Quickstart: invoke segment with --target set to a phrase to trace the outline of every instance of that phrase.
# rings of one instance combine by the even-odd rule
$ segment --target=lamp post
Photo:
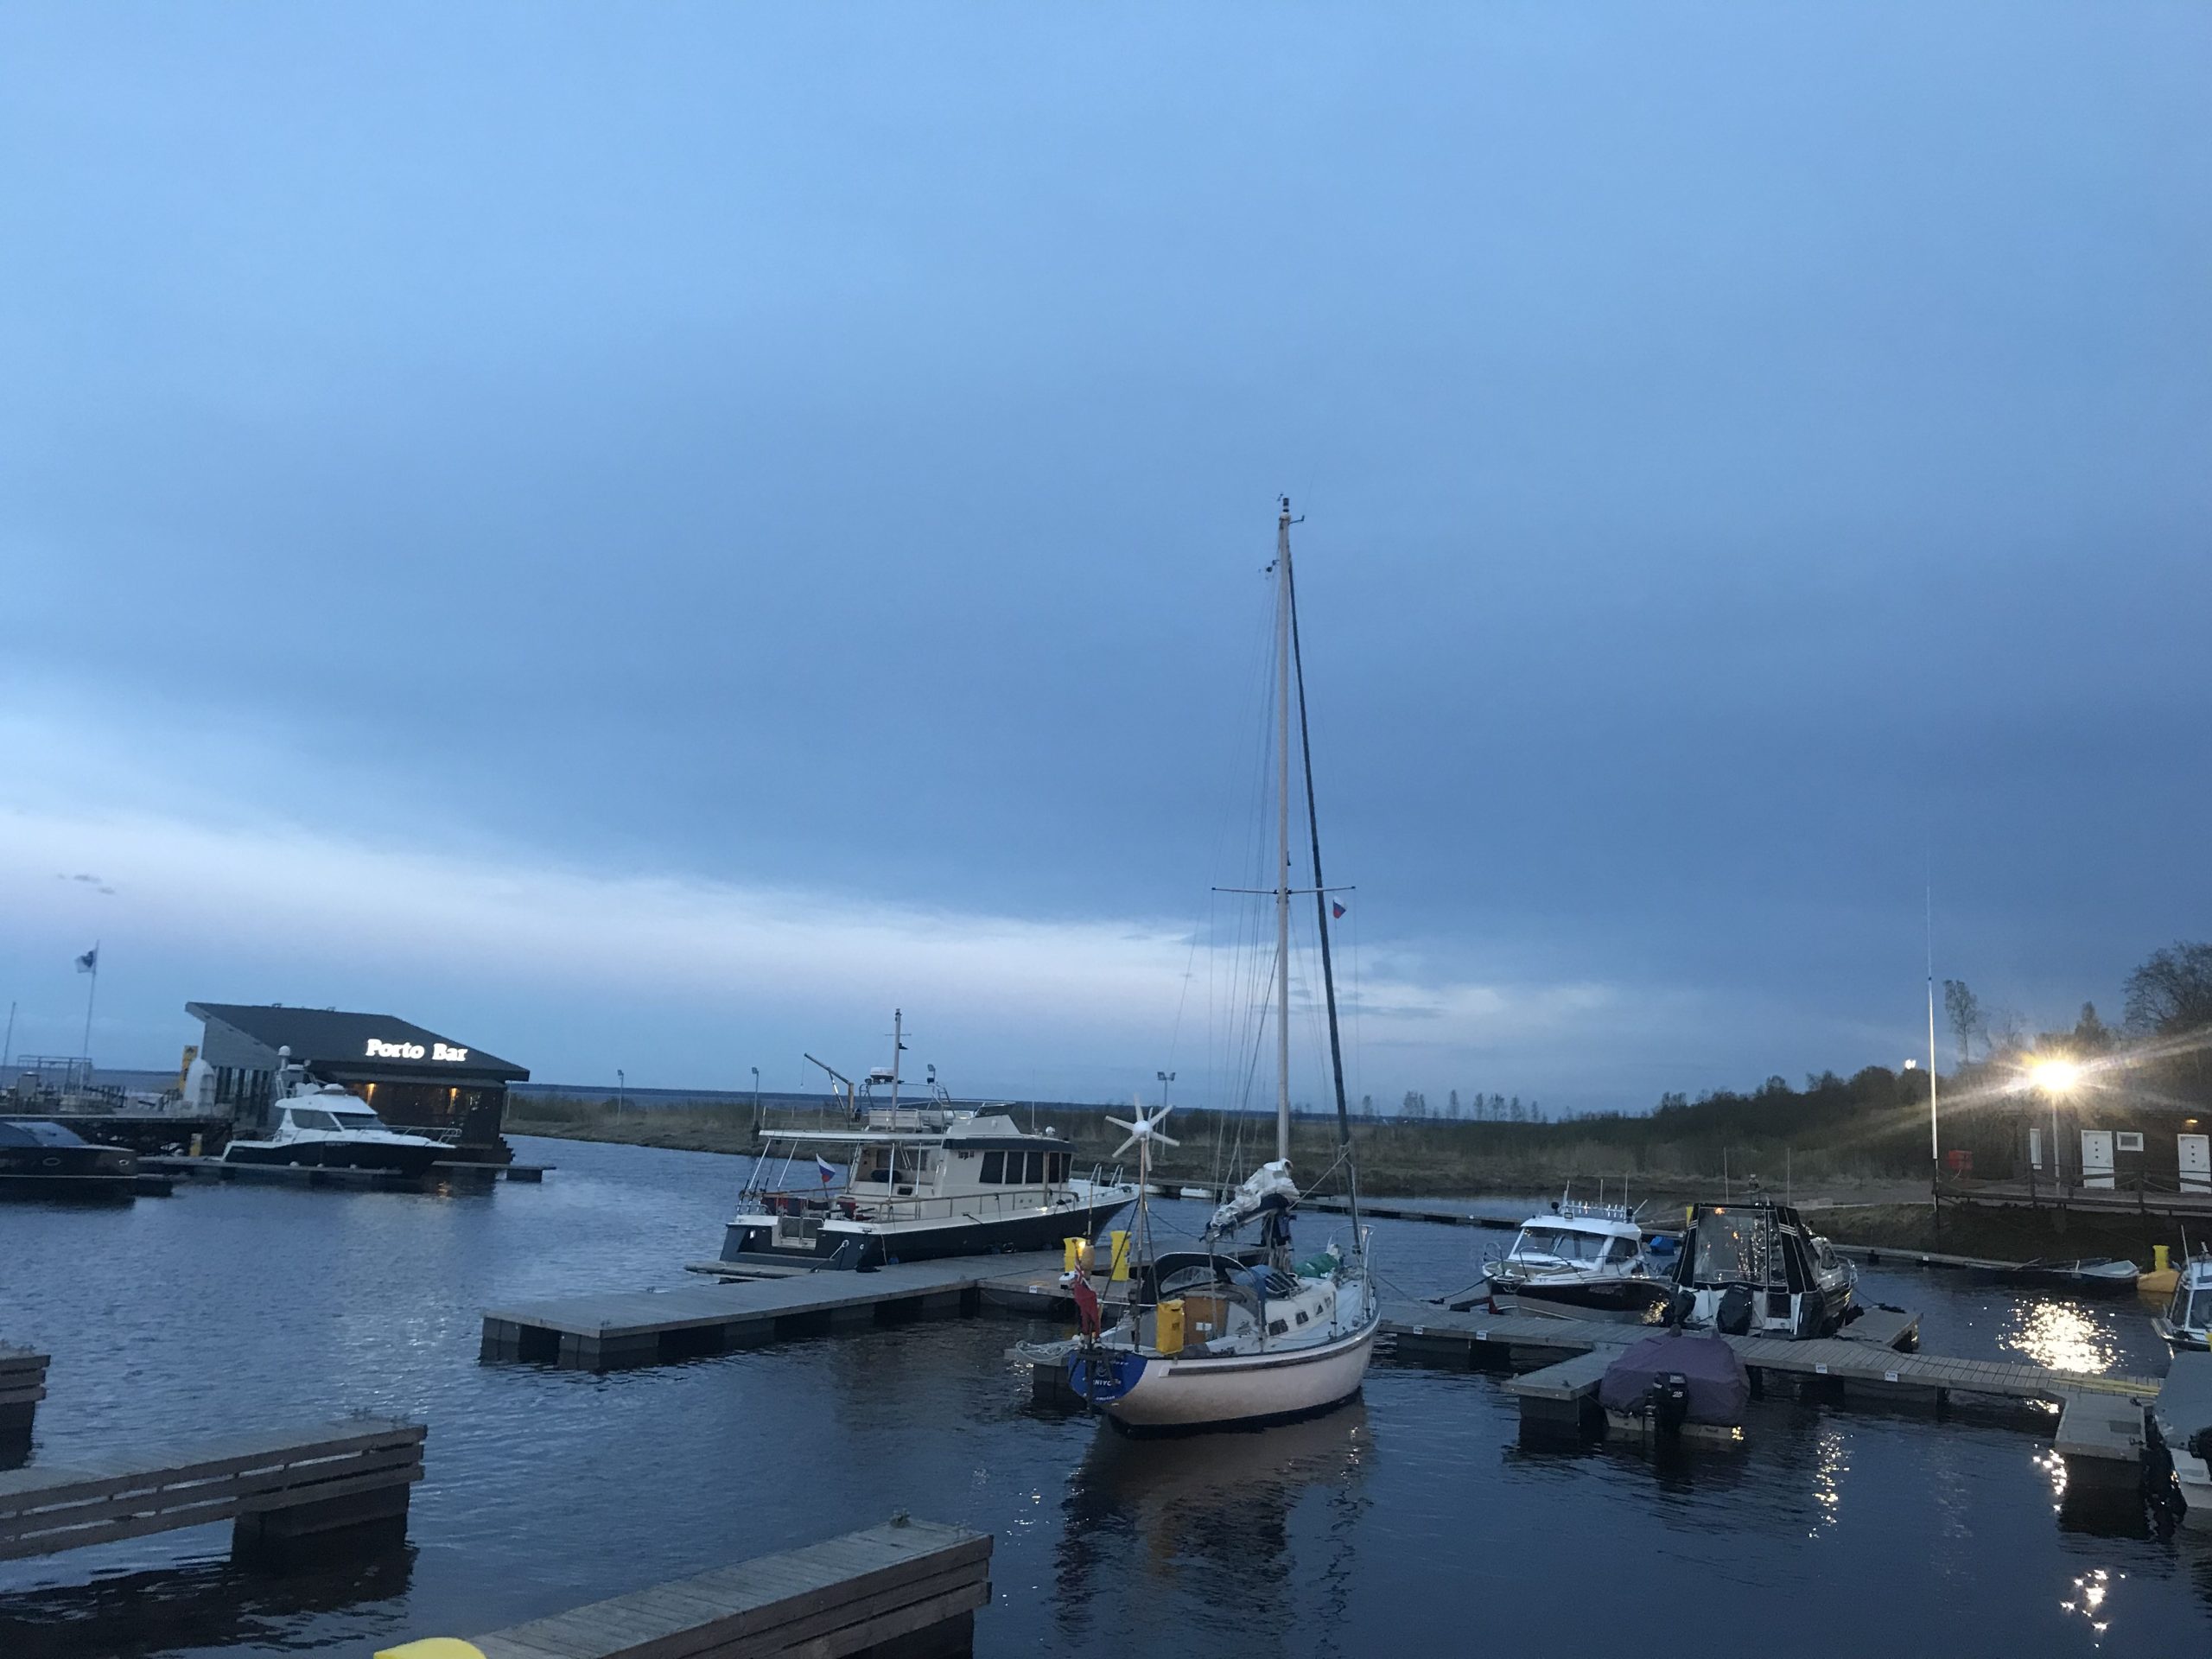
[[[2036,1059],[2029,1067],[2028,1077],[2031,1086],[2045,1098],[2049,1105],[2054,1196],[2063,1209],[2064,1201],[2063,1162],[2060,1142],[2060,1098],[2071,1093],[2080,1082],[2080,1067],[2064,1058],[2053,1056]]]
[[[624,1115],[626,1108],[626,1072],[618,1067],[618,1099],[617,1103],[618,1118]]]
[[[757,1135],[760,1124],[760,1068],[756,1065],[750,1068],[753,1082],[753,1128]]]
[[[1158,1071],[1155,1077],[1161,1085],[1161,1102],[1164,1107],[1168,1103],[1169,1087],[1176,1078],[1176,1072],[1168,1071]]]

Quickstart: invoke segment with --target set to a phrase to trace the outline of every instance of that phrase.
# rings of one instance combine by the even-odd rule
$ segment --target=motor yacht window
[[[888,1169],[887,1148],[870,1146],[861,1152],[851,1179],[854,1185],[865,1183],[883,1184],[887,1182]]]
[[[1287,1333],[1289,1328],[1288,1322],[1282,1319],[1275,1319],[1269,1322],[1268,1328],[1270,1335],[1280,1335]]]
[[[983,1153],[980,1181],[984,1184],[1000,1184],[1004,1180],[1003,1169],[1006,1155],[1001,1150]]]
[[[294,1128],[322,1131],[336,1130],[340,1127],[335,1118],[327,1112],[310,1108],[292,1108],[289,1114]]]
[[[1637,1253],[1636,1244],[1630,1240],[1617,1237],[1611,1241],[1606,1251],[1606,1261],[1614,1263],[1624,1263],[1633,1260]]]
[[[1553,1227],[1525,1227],[1515,1248],[1515,1254],[1528,1253],[1552,1255],[1567,1262],[1595,1264],[1601,1260],[1605,1242],[1604,1236]]]
[[[359,1132],[378,1130],[385,1127],[382,1120],[373,1112],[356,1110],[338,1111],[333,1114],[339,1126],[346,1130]]]
[[[1071,1154],[1064,1153],[1050,1154],[1048,1179],[1054,1184],[1064,1184],[1068,1180]]]
[[[1033,1150],[1027,1153],[1026,1158],[1026,1185],[1041,1185],[1045,1179],[1045,1155],[1044,1152]]]

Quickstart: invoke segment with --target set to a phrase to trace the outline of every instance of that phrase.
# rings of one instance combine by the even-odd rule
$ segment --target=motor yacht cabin
[[[1137,1198],[1136,1184],[1095,1167],[1077,1176],[1071,1143],[1051,1129],[1025,1131],[1003,1110],[957,1109],[943,1103],[924,1108],[864,1109],[858,1122],[842,1127],[763,1131],[761,1152],[739,1212],[727,1225],[721,1260],[860,1268],[895,1262],[1001,1251],[1055,1249],[1069,1236],[1093,1239]]]

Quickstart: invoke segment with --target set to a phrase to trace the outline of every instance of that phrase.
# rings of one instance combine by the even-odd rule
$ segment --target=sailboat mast
[[[1276,911],[1278,926],[1276,1010],[1278,1075],[1276,1157],[1287,1160],[1290,1151],[1289,1060],[1289,939],[1290,913],[1289,767],[1291,671],[1290,614],[1291,575],[1289,536],[1290,512],[1287,496],[1282,499],[1278,530],[1277,708],[1278,842]]]
[[[1294,583],[1292,591],[1291,637],[1294,672],[1296,679],[1300,734],[1324,992],[1340,1149],[1345,1154],[1349,1217],[1356,1251],[1361,1234],[1356,1163],[1350,1156],[1351,1144],[1340,1033],[1333,978],[1328,892],[1324,874],[1318,827],[1318,807],[1314,790],[1311,741]]]

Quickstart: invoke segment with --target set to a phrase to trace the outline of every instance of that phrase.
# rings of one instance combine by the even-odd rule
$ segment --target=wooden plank
[[[420,1446],[426,1432],[423,1425],[386,1421],[356,1433],[294,1432],[253,1440],[242,1437],[200,1445],[202,1455],[148,1465],[113,1453],[91,1463],[54,1468],[33,1468],[0,1473],[0,1518],[33,1508],[130,1490],[148,1489],[263,1469],[306,1464],[316,1459],[340,1457],[397,1445]]]
[[[796,1642],[836,1643],[845,1631],[882,1625],[887,1631],[857,1645],[886,1640],[914,1605],[959,1606],[910,1626],[918,1630],[987,1601],[991,1536],[927,1522],[887,1525],[594,1604],[496,1632],[477,1643],[490,1659],[699,1659],[741,1651],[784,1653]]]
[[[240,1503],[228,1501],[188,1511],[175,1511],[107,1522],[81,1529],[58,1541],[41,1541],[35,1538],[19,1541],[0,1541],[0,1560],[22,1559],[237,1518],[245,1512]],[[422,1478],[420,1470],[409,1472],[405,1484]]]
[[[384,1475],[390,1484],[405,1470],[420,1470],[423,1461],[419,1445],[376,1449],[308,1465],[292,1465],[123,1491],[103,1498],[73,1498],[66,1502],[21,1507],[0,1514],[0,1535],[26,1535],[34,1531],[103,1519],[113,1515],[152,1513],[221,1498],[251,1499],[260,1508],[294,1503],[327,1494],[323,1490],[342,1481],[358,1486],[365,1478]]]

